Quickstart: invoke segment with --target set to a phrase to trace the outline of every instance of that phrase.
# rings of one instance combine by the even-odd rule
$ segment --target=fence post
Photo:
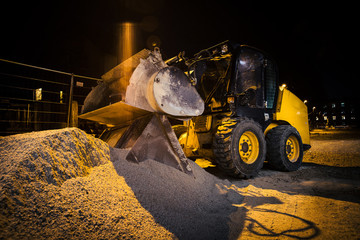
[[[71,121],[72,105],[73,94],[74,80],[74,75],[72,72],[71,76],[70,89],[69,93],[68,106],[67,124],[67,127],[70,127]]]

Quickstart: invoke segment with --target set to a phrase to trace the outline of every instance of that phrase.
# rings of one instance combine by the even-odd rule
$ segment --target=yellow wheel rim
[[[239,153],[242,160],[247,164],[251,164],[255,162],[258,157],[259,153],[259,142],[256,136],[253,132],[249,131],[246,131],[241,135],[239,143]]]
[[[294,136],[293,135],[289,137],[286,142],[286,152],[287,158],[288,158],[290,162],[295,162],[298,160],[300,153],[300,149],[298,139]]]

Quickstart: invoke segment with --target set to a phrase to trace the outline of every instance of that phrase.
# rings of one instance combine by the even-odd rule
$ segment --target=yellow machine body
[[[277,126],[282,122],[286,122],[296,128],[300,135],[303,143],[304,144],[310,145],[310,138],[308,118],[308,112],[307,107],[303,101],[302,101],[295,95],[290,91],[284,87],[280,87],[278,98],[277,102],[276,111],[273,118],[274,122],[269,125],[265,131],[265,134],[271,129]]]

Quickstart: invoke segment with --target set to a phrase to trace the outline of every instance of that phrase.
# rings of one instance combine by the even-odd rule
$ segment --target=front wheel
[[[223,122],[218,128],[214,140],[214,153],[216,160],[220,167],[223,170],[230,175],[240,178],[248,178],[256,175],[261,168],[262,168],[266,153],[266,144],[264,136],[260,126],[255,121],[248,119],[231,119]]]
[[[267,159],[269,164],[271,168],[282,171],[296,171],[301,166],[303,157],[303,146],[301,138],[297,130],[293,127],[289,125],[282,125],[274,128],[270,130],[266,136],[267,148]]]

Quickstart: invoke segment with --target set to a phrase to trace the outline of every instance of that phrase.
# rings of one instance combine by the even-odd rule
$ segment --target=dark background
[[[151,47],[151,43],[155,41],[162,51],[164,58],[170,58],[184,50],[189,57],[200,50],[228,39],[259,48],[273,56],[278,63],[281,83],[286,83],[292,91],[302,99],[307,99],[310,105],[322,101],[345,99],[359,99],[356,83],[359,81],[358,68],[359,21],[356,13],[357,4],[350,5],[337,1],[328,2],[266,1],[194,1],[136,0],[96,1],[12,1],[1,6],[0,22],[1,32],[0,58],[83,75],[98,77],[119,63],[117,55],[119,36],[117,29],[122,22],[132,22],[136,24],[136,50]]]

